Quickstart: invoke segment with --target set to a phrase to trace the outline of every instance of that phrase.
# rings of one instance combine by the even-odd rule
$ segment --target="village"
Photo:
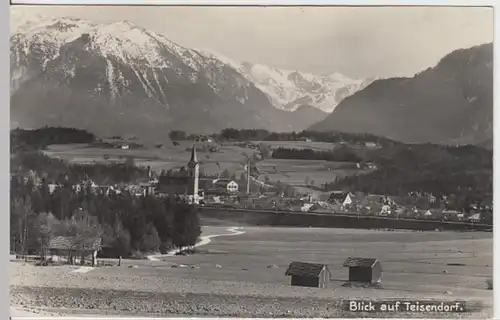
[[[430,194],[414,192],[404,197],[382,194],[368,194],[361,192],[336,191],[326,192],[309,192],[305,193],[290,186],[271,184],[251,175],[250,163],[244,166],[244,170],[238,178],[234,172],[225,171],[213,177],[200,176],[200,164],[197,154],[197,148],[194,143],[190,151],[191,157],[189,162],[178,170],[163,171],[158,174],[147,167],[147,175],[129,184],[100,185],[91,180],[82,181],[72,186],[74,191],[89,190],[93,193],[108,196],[126,193],[139,197],[143,196],[166,197],[173,195],[179,198],[184,198],[193,203],[203,207],[228,208],[246,210],[268,210],[288,212],[306,212],[320,214],[350,214],[360,216],[371,216],[388,217],[404,219],[421,219],[491,224],[493,206],[491,198],[488,203],[470,204],[466,210],[456,210],[448,208],[449,201],[446,196],[438,198]],[[49,183],[48,188],[51,193],[62,184]],[[32,172],[31,178],[37,180],[36,174]]]

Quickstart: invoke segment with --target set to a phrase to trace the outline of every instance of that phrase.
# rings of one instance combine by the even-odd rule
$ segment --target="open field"
[[[329,161],[317,160],[273,159],[266,159],[258,163],[258,168],[261,173],[269,176],[271,181],[278,181],[295,186],[304,186],[306,178],[313,182],[317,187],[325,183],[334,181],[335,177],[339,178],[363,172],[363,170],[359,170],[355,168],[355,164],[351,163],[333,162]]]
[[[297,228],[243,227],[244,234],[214,238],[195,255],[165,257],[164,261],[126,260],[121,267],[99,267],[87,273],[70,273],[71,269],[78,266],[36,267],[19,262],[11,262],[11,301],[13,305],[29,304],[47,307],[46,310],[63,312],[63,305],[74,313],[92,312],[98,314],[115,313],[137,315],[187,315],[236,316],[352,317],[363,315],[341,311],[341,299],[354,298],[387,299],[396,298],[463,300],[484,304],[483,311],[472,314],[473,318],[491,317],[492,291],[486,289],[486,280],[492,277],[492,233],[468,232],[418,232],[400,231],[390,232],[366,230]],[[347,269],[340,267],[348,256],[379,258],[383,271],[383,289],[345,288],[341,286],[347,278]],[[284,273],[289,263],[294,260],[329,264],[333,280],[327,289],[292,287]],[[203,234],[223,234],[228,227],[204,227]],[[396,313],[385,316],[398,317],[429,317],[429,314],[408,314]],[[434,314],[433,316],[458,317],[457,315]],[[449,262],[464,266],[448,266]]]
[[[86,144],[51,145],[43,152],[48,156],[61,159],[73,163],[103,163],[124,162],[128,157],[132,157],[137,165],[144,166],[150,166],[153,170],[158,172],[162,170],[177,169],[186,165],[189,160],[190,154],[186,149],[192,145],[187,141],[181,141],[179,147],[169,143],[162,148],[145,145],[145,148],[123,150],[119,148],[108,148]],[[318,186],[332,181],[337,177],[342,177],[362,172],[354,167],[354,163],[345,163],[316,160],[295,160],[267,159],[257,163],[258,169],[262,174],[258,180],[263,180],[266,175],[274,182],[279,181],[298,187],[304,187],[306,178],[313,181]],[[216,153],[198,151],[198,158],[201,163],[200,167],[206,174],[215,175],[221,170],[226,169],[239,175],[243,171],[245,159],[244,154],[250,155],[256,150],[230,145],[225,145]],[[293,142],[299,145],[306,142]],[[305,192],[314,190],[306,188]],[[219,162],[220,170],[217,165]]]
[[[174,146],[172,143],[164,145],[164,148],[157,148],[153,146],[146,146],[144,148],[123,150],[119,148],[111,148],[97,147],[87,144],[50,145],[44,152],[47,156],[54,157],[73,163],[101,163],[124,162],[127,157],[133,157],[136,164],[142,166],[151,166],[154,171],[158,171],[172,169],[177,169],[186,165],[190,158],[190,152],[185,149],[192,146],[191,142],[185,141],[181,141],[178,146]],[[216,163],[219,163],[221,170],[242,170],[245,158],[241,153],[252,154],[253,150],[234,146],[222,146],[219,151],[214,153],[198,151],[198,159],[201,163],[200,166],[205,173],[213,175],[218,173],[219,169]]]

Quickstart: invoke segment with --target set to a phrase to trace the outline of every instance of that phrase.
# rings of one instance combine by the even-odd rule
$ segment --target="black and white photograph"
[[[10,214],[9,299],[11,317],[161,318],[449,318],[488,319],[493,317],[493,145],[494,16],[492,7],[412,6],[213,6],[37,5],[10,5]]]

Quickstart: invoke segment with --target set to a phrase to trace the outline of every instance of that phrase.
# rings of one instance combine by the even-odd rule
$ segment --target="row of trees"
[[[389,139],[368,134],[345,133],[332,131],[328,132],[310,131],[306,130],[299,132],[273,132],[262,129],[246,129],[224,128],[220,133],[210,135],[220,141],[297,141],[306,138],[310,138],[315,141],[324,142],[339,143],[343,142],[355,144],[357,143],[374,142],[380,145],[394,145],[398,143]],[[177,130],[170,131],[169,137],[174,141],[186,140],[193,136],[188,135],[185,131]]]
[[[130,256],[159,251],[164,252],[174,247],[194,246],[201,232],[197,208],[175,197],[159,198],[150,196],[136,197],[127,193],[106,196],[94,193],[90,186],[76,193],[67,182],[50,193],[48,185],[44,182],[37,188],[31,179],[26,182],[14,178],[11,185],[11,211],[10,215],[11,227],[11,249],[21,252],[27,249],[38,252],[43,251],[52,236],[76,236],[87,239],[102,237],[103,244],[112,255]]]
[[[38,149],[42,149],[52,144],[90,143],[95,141],[96,138],[93,134],[83,130],[73,128],[53,127],[46,127],[48,126],[39,129],[31,130],[15,129],[11,131],[11,152],[15,152],[19,150]]]
[[[106,164],[99,163],[91,164],[69,164],[60,159],[56,159],[46,156],[40,151],[34,151],[18,152],[12,155],[10,167],[13,174],[25,175],[30,171],[36,172],[38,176],[43,177],[49,182],[64,181],[74,184],[83,180],[90,179],[100,184],[108,184],[127,183],[139,179],[143,179],[147,178],[148,172],[147,168],[140,167],[136,166],[132,158],[125,159],[124,163]]]
[[[363,159],[360,157],[348,147],[340,147],[332,151],[318,151],[310,149],[303,149],[287,148],[279,147],[273,151],[272,158],[279,159],[290,159],[313,160],[321,160],[341,162],[361,162]]]

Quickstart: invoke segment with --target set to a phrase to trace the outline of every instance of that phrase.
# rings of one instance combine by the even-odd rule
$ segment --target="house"
[[[340,191],[336,191],[331,193],[330,194],[327,201],[330,203],[335,204],[339,204],[340,206],[345,199],[348,193]]]
[[[49,193],[51,194],[58,188],[62,187],[61,185],[57,184],[48,184]]]
[[[360,194],[356,194],[345,192],[335,192],[330,195],[328,202],[342,206],[344,208],[355,208],[362,202],[363,198]]]
[[[140,197],[141,196],[146,196],[146,190],[137,185],[130,185],[125,188],[126,192],[127,191],[132,195]]]
[[[448,217],[451,218],[455,217],[460,218],[460,217],[463,218],[464,216],[464,215],[461,211],[453,210],[448,210],[446,209],[442,211],[442,213],[443,215]]]
[[[147,182],[141,182],[143,183],[139,183],[138,187],[139,187],[144,195],[155,195],[156,185],[155,183]]]
[[[358,201],[358,206],[357,204],[358,209],[366,213],[367,214],[378,214],[382,213],[383,215],[386,211],[390,211],[391,207],[387,204],[384,196],[378,195],[369,195],[359,200]],[[388,206],[389,207],[384,207],[384,206]]]
[[[323,264],[302,262],[292,262],[289,266],[285,273],[286,276],[291,276],[291,285],[294,286],[314,287],[319,288],[326,288],[330,280],[330,272],[327,265]]]
[[[309,194],[305,194],[301,195],[300,200],[305,201],[311,202],[313,201],[313,197],[312,193],[307,193]]]
[[[304,203],[301,207],[300,211],[305,212],[309,212],[314,205],[315,204],[309,203]]]
[[[480,222],[481,218],[481,214],[480,213],[476,213],[468,217],[468,220],[471,222]]]
[[[101,238],[90,239],[86,239],[77,237],[70,237],[58,236],[51,239],[49,243],[48,249],[54,260],[56,260],[60,257],[67,257],[67,261],[72,264],[75,262],[75,258],[79,256],[84,258],[90,256],[92,265],[97,265],[97,254],[101,249]],[[83,264],[83,261],[80,260],[80,263]]]
[[[365,166],[370,170],[375,170],[377,169],[377,165],[371,162],[367,162]]]
[[[424,217],[432,217],[433,215],[432,211],[430,210],[426,210],[423,214]]]
[[[389,205],[383,205],[379,213],[380,216],[387,216],[391,214],[392,210],[391,211],[391,206]]]
[[[114,191],[114,190],[113,186],[105,186],[101,185],[96,187],[96,193],[102,195],[109,196],[112,191]]]
[[[227,179],[218,179],[214,184],[214,188],[217,190],[225,192],[229,194],[233,194],[238,192],[238,188],[239,188],[238,184],[233,180]]]
[[[380,263],[377,259],[367,258],[356,258],[350,257],[344,262],[343,267],[349,267],[349,282],[355,282],[372,283],[370,284],[379,283],[382,281],[382,268]]]
[[[312,143],[312,139],[307,137],[301,137],[297,139],[297,141],[301,141],[310,143],[311,141]]]

